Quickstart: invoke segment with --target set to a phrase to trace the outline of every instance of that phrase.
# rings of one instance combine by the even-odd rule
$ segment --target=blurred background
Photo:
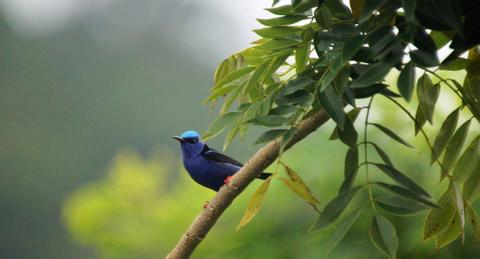
[[[255,37],[251,30],[260,26],[254,20],[268,15],[261,9],[269,6],[272,1],[201,1],[53,0],[1,0],[0,8],[0,142],[0,258],[162,258],[175,243],[203,205],[214,193],[193,183],[181,166],[178,145],[170,137],[188,129],[203,131],[217,114],[201,104],[211,85],[215,66],[228,55],[246,47]],[[274,180],[259,215],[241,231],[235,231],[235,227],[241,218],[249,198],[259,183],[254,183],[231,207],[195,253],[195,258],[322,258],[332,230],[311,234],[307,231],[316,218],[315,212],[287,189],[280,181]],[[327,141],[333,126],[329,124],[286,155],[284,160],[306,180],[323,205],[333,197],[343,177],[343,162],[346,149],[341,143]],[[389,118],[381,112],[393,107],[379,99],[374,118],[390,124],[417,146],[415,151],[389,144],[385,137],[378,139],[406,172],[429,188],[438,183],[438,168],[428,168],[428,153],[422,140],[412,138],[413,125],[405,118]],[[412,220],[392,217],[400,226],[400,255],[412,258],[472,258],[480,253],[477,243],[469,236],[464,246],[457,242],[440,251],[434,251],[432,242],[422,242],[422,218],[426,215],[422,212]],[[346,238],[331,254],[330,258],[382,258],[381,254],[369,243],[367,230],[372,214],[366,210]],[[257,149],[251,144],[260,130],[253,130],[245,142],[236,142],[226,152],[243,162]],[[222,136],[211,141],[211,146],[222,147]],[[443,188],[438,188],[435,198],[441,194]]]

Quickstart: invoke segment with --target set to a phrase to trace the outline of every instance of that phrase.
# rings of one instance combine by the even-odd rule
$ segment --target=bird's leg
[[[205,209],[208,207],[209,203],[209,201],[206,201],[204,205],[203,206],[204,210]]]
[[[231,180],[233,176],[229,176],[224,179],[224,184],[228,186],[228,185]]]

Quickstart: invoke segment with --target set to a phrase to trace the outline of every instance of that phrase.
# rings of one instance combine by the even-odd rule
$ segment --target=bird
[[[174,136],[172,137],[180,142],[184,167],[194,181],[201,185],[214,191],[218,191],[222,185],[227,184],[235,173],[236,173],[242,168],[243,164],[240,162],[216,150],[211,148],[204,142],[202,142],[199,133],[193,130],[187,130],[179,136]],[[272,174],[263,172],[256,178],[265,180]]]

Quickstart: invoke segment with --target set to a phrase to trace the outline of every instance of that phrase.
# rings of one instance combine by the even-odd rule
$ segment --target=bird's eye
[[[194,144],[198,142],[198,139],[196,138],[187,138],[184,140],[191,144]]]

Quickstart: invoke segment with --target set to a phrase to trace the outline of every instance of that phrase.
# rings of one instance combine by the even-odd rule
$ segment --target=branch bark
[[[189,258],[198,245],[202,241],[221,215],[232,202],[253,180],[271,164],[276,160],[279,154],[280,146],[279,141],[275,140],[269,143],[257,151],[234,176],[231,180],[228,186],[223,186],[209,203],[208,207],[199,214],[188,228],[174,248],[166,257],[168,259],[180,259]],[[291,141],[287,144],[285,150],[291,147],[314,131],[326,122],[329,118],[325,111],[321,110],[313,115],[299,122],[296,128],[295,134]]]

